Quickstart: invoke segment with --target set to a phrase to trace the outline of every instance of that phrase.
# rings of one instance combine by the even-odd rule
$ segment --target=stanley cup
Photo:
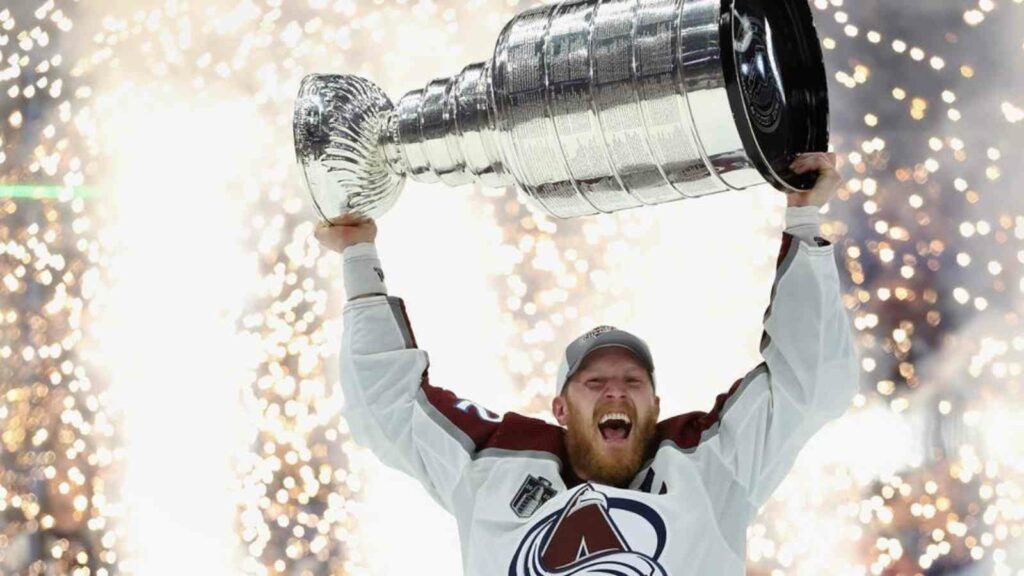
[[[393,206],[408,176],[420,182],[441,182],[453,186],[477,182],[490,187],[517,185],[545,212],[560,219],[609,212],[769,184],[786,193],[812,188],[816,173],[794,174],[788,167],[798,153],[828,150],[827,85],[822,53],[807,0],[577,0],[536,7],[514,17],[501,31],[491,60],[468,65],[455,77],[437,79],[403,96],[396,107],[376,85],[358,76],[310,74],[303,79],[295,107],[293,124],[296,152],[306,186],[325,221],[344,213],[376,218]]]

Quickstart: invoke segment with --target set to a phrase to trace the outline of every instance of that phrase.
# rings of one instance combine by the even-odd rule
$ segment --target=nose
[[[610,379],[605,387],[604,394],[605,398],[623,398],[627,396],[627,384],[623,380],[615,378]]]

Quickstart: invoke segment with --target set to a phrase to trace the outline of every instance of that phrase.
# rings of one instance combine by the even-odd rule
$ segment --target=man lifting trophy
[[[803,445],[825,424],[843,414],[858,389],[859,368],[831,242],[820,236],[820,209],[842,184],[828,146],[828,104],[823,59],[807,0],[581,0],[537,7],[517,15],[500,32],[492,58],[404,95],[396,105],[370,81],[350,75],[309,75],[302,81],[294,117],[295,145],[304,180],[322,220],[315,233],[323,247],[342,253],[347,298],[340,358],[345,417],[355,441],[371,449],[385,464],[414,477],[458,522],[466,575],[623,574],[653,576],[744,574],[747,527],[790,470]],[[655,377],[655,356],[643,338],[610,325],[591,327],[566,346],[552,388],[552,414],[558,425],[512,412],[499,415],[428,380],[428,354],[419,348],[402,299],[388,294],[375,245],[375,221],[397,202],[406,179],[452,185],[519,186],[539,210],[558,218],[573,218],[770,184],[787,195],[786,223],[760,345],[763,361],[724,387],[709,412],[691,411],[661,420],[657,388],[674,384]]]

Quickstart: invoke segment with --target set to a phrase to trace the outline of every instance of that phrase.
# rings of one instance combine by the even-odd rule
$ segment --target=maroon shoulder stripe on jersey
[[[735,381],[727,392],[721,393],[717,396],[714,406],[710,412],[694,411],[669,418],[657,424],[657,431],[658,443],[666,439],[671,440],[681,448],[686,449],[695,447],[699,444],[703,432],[717,423],[728,400],[738,389],[743,379],[741,378]]]
[[[695,448],[700,442],[703,434],[718,423],[731,397],[739,391],[745,378],[736,379],[727,392],[719,394],[711,411],[707,413],[700,411],[691,412],[673,417],[658,423],[658,442],[669,439],[684,450]],[[764,315],[764,320],[768,319],[780,277],[788,268],[797,251],[799,239],[784,230],[776,263],[776,276],[772,285],[769,302]],[[763,329],[760,349],[763,351],[768,341],[768,334]],[[767,369],[763,362],[746,374],[749,376],[761,369]]]
[[[777,270],[781,265],[791,245],[796,239],[793,235],[787,232],[782,232],[782,239],[776,263]]]
[[[564,448],[564,429],[539,419],[529,417],[513,412],[507,412],[504,416],[502,424],[485,444],[478,446],[479,449],[492,448],[511,450],[536,450],[550,453],[561,458],[565,455]]]
[[[471,409],[462,410],[456,407],[460,400],[454,393],[446,389],[434,386],[429,383],[429,365],[423,372],[420,386],[427,399],[435,409],[460,431],[471,439],[474,445],[478,447],[490,437],[498,427],[498,423],[487,418],[493,418],[491,413],[482,414]],[[415,338],[404,302],[401,298],[388,296],[388,300],[396,314],[396,320],[403,331],[403,335],[407,334],[406,343],[407,347],[413,348],[417,347]],[[480,411],[487,410],[481,406],[473,404]],[[460,438],[455,439],[462,442]]]
[[[472,450],[476,452],[489,448],[512,450],[549,452],[565,463],[564,430],[539,419],[527,417],[514,412],[506,412],[498,422],[498,415],[480,405],[466,399],[459,398],[454,392],[429,384],[428,367],[422,375],[420,387],[431,406],[453,426],[472,441]],[[400,298],[388,296],[394,302],[393,309],[401,313],[401,317],[396,319],[406,327],[411,344],[415,348],[415,339],[404,303]]]

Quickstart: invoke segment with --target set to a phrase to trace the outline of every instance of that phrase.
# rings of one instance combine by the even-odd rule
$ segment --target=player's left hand
[[[836,167],[836,153],[811,152],[798,155],[797,159],[789,167],[798,174],[810,171],[818,171],[817,180],[813,188],[807,191],[787,193],[787,206],[802,206],[813,205],[821,207],[831,198],[840,187],[843,180]]]

